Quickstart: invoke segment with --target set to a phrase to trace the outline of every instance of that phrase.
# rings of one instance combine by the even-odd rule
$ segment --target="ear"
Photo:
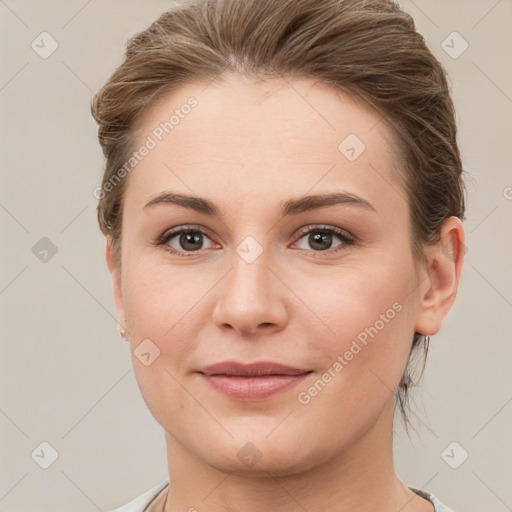
[[[453,305],[456,295],[463,264],[465,249],[465,237],[463,225],[459,218],[452,216],[445,220],[442,225],[439,242],[435,245],[427,248],[428,260],[426,274],[421,277],[422,281],[419,286],[419,307],[417,312],[415,330],[419,333],[425,335],[432,335],[437,333],[440,329],[444,318]]]
[[[113,289],[113,295],[116,309],[119,320],[119,325],[125,330],[127,329],[125,315],[124,306],[122,296],[122,286],[120,269],[116,266],[114,256],[111,237],[107,237],[106,242],[106,263],[111,276]]]

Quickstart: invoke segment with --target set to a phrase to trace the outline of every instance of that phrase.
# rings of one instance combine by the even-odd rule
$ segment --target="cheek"
[[[204,308],[211,308],[208,291],[212,290],[219,278],[208,270],[201,273],[191,267],[172,268],[168,265],[153,265],[142,257],[130,267],[126,265],[125,286],[123,290],[126,316],[130,325],[132,361],[139,388],[151,412],[159,422],[165,421],[165,410],[189,417],[193,420],[193,415],[201,412],[196,410],[197,404],[189,399],[180,384],[188,371],[195,367],[193,357],[201,348],[201,335],[205,324],[211,316]],[[149,352],[158,356],[147,367],[144,363],[144,357],[139,359],[140,354]]]
[[[172,338],[173,334],[177,332],[183,333],[195,325],[194,320],[201,298],[211,286],[207,286],[208,276],[202,275],[192,269],[184,271],[184,267],[172,269],[169,265],[158,265],[148,264],[142,257],[130,267],[126,265],[126,285],[123,289],[126,315],[133,333],[140,338],[145,337],[160,339]]]
[[[325,323],[337,334],[328,333],[317,336],[308,336],[309,345],[308,351],[316,357],[317,380],[297,390],[297,402],[301,404],[301,414],[312,424],[316,424],[318,418],[323,418],[322,427],[329,438],[336,439],[335,444],[341,445],[355,439],[375,423],[394,395],[406,365],[413,333],[413,306],[406,298],[411,286],[405,270],[400,279],[389,279],[387,274],[373,275],[369,270],[366,274],[340,280],[337,287],[331,282],[329,290],[330,300],[318,298],[311,306],[320,317],[328,319]],[[339,434],[342,425],[343,435]]]
[[[324,397],[328,401],[345,401],[348,409],[357,410],[356,404],[387,400],[397,387],[406,365],[414,332],[414,308],[410,293],[414,285],[415,274],[412,263],[407,261],[397,262],[389,257],[388,263],[384,260],[344,271],[315,283],[314,291],[303,288],[296,293],[308,298],[308,305],[315,313],[315,317],[311,317],[311,313],[304,317],[303,330],[308,334],[309,352],[314,355],[317,369],[329,383],[325,388],[329,388]],[[312,321],[317,326],[316,334],[312,333]]]
[[[295,280],[294,289],[298,297],[303,297],[308,309],[307,319],[311,319],[311,310],[315,313],[315,325],[321,325],[326,334],[325,339],[332,339],[332,344],[325,347],[339,348],[339,341],[346,341],[358,337],[364,343],[365,336],[370,337],[369,331],[376,337],[376,329],[381,337],[399,328],[410,320],[410,315],[403,313],[411,308],[410,297],[414,284],[414,274],[412,265],[405,260],[398,265],[390,261],[387,265],[382,260],[378,262],[368,262],[348,268],[341,268],[314,279],[314,283],[305,279]]]
[[[283,281],[293,283],[293,293],[281,287],[275,290],[289,306],[288,325],[284,328],[301,334],[296,349],[309,358],[313,368],[320,372],[329,370],[340,376],[330,388],[351,389],[357,399],[365,398],[376,387],[395,389],[402,374],[412,338],[412,304],[406,300],[415,282],[412,261],[398,260],[395,255],[381,254],[362,263],[356,262],[307,273],[283,269]],[[153,340],[160,351],[160,356],[152,366],[161,370],[150,373],[136,358],[133,362],[140,384],[149,391],[173,380],[164,370],[162,363],[171,372],[180,367],[185,368],[190,357],[202,348],[198,345],[205,327],[211,328],[211,315],[217,291],[213,290],[224,273],[205,268],[202,273],[192,265],[170,269],[169,265],[151,265],[141,257],[126,261],[123,294],[133,342],[132,351],[145,339]],[[342,366],[342,372],[332,368],[337,360]]]
[[[194,330],[196,323],[194,319],[195,309],[191,308],[198,300],[199,290],[193,286],[187,286],[177,273],[175,278],[168,273],[165,277],[160,272],[141,263],[131,268],[127,268],[127,278],[124,292],[126,317],[129,321],[131,339],[131,354],[134,371],[141,394],[150,412],[159,423],[167,428],[177,423],[178,415],[183,421],[194,422],[194,415],[201,414],[195,402],[190,400],[179,383],[183,379],[180,370],[187,365],[187,358],[195,349],[198,337]]]
[[[299,324],[303,343],[311,343],[311,354],[314,358],[323,352],[323,359],[332,359],[350,349],[352,341],[356,340],[363,348],[373,347],[372,353],[380,353],[380,357],[390,358],[388,365],[392,362],[388,339],[395,337],[394,348],[396,352],[402,340],[409,341],[410,307],[406,300],[413,286],[414,278],[412,262],[385,255],[377,258],[344,266],[325,268],[323,272],[296,273],[296,269],[283,271],[283,281],[293,283],[293,294],[280,288],[274,292],[284,295],[279,299],[289,304],[288,328],[293,331]],[[215,304],[215,286],[224,273],[205,268],[201,272],[192,265],[171,268],[167,265],[150,265],[141,258],[127,262],[125,280],[126,285],[123,289],[126,314],[135,340],[151,339],[165,345],[159,349],[168,351],[172,345],[172,360],[179,361],[185,353],[193,351],[197,340],[208,322]],[[363,361],[369,351],[365,350],[356,359]],[[371,342],[380,340],[379,344]]]

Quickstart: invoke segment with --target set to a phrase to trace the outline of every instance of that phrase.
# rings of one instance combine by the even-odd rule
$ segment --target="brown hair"
[[[134,150],[135,130],[142,115],[160,96],[189,82],[210,82],[226,72],[240,73],[258,79],[266,79],[282,75],[312,78],[330,85],[361,99],[380,114],[396,138],[401,166],[399,179],[406,192],[411,216],[411,243],[416,262],[425,261],[424,246],[438,242],[442,222],[452,215],[463,220],[465,207],[461,160],[456,138],[455,114],[444,69],[427,47],[424,38],[416,31],[413,19],[390,0],[190,0],[182,3],[164,13],[144,31],[133,36],[127,43],[125,59],[92,100],[91,111],[99,125],[98,136],[107,162],[97,211],[100,228],[112,241],[116,263],[121,264],[120,255],[123,194],[127,179],[113,181]],[[407,428],[409,422],[406,411],[408,388],[412,385],[410,361],[400,383],[396,398]],[[423,347],[423,369],[429,344],[423,335],[415,333],[410,351]]]

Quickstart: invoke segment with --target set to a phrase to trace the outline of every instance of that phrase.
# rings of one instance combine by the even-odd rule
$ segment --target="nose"
[[[235,254],[232,268],[218,286],[218,296],[212,316],[216,325],[224,331],[233,330],[244,337],[275,333],[285,328],[288,318],[288,312],[286,306],[286,287],[273,269],[267,265],[267,261],[262,255],[250,264]]]

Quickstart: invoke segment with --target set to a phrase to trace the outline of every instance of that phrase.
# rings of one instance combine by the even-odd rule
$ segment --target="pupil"
[[[183,233],[180,239],[180,245],[185,249],[196,250],[200,249],[202,245],[200,237],[200,235],[192,233]],[[190,242],[191,245],[187,247],[187,246]]]
[[[322,246],[322,243],[327,243],[330,247],[330,240],[331,236],[330,233],[323,232],[321,233],[317,232],[317,233],[310,235],[310,243],[314,248],[315,244],[319,244],[321,246],[316,248],[319,248],[317,249],[324,250],[329,247]]]

